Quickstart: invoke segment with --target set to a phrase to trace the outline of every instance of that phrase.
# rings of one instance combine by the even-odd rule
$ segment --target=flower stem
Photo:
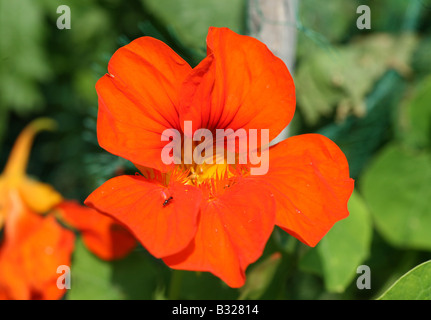
[[[48,118],[38,118],[25,127],[18,137],[10,154],[7,163],[3,172],[4,175],[9,177],[14,185],[24,176],[32,144],[36,134],[40,131],[45,130],[54,130],[56,126],[56,122]]]
[[[179,299],[179,297],[181,290],[181,285],[184,271],[174,270],[173,269],[170,281],[168,296],[169,301],[170,300],[175,300]]]

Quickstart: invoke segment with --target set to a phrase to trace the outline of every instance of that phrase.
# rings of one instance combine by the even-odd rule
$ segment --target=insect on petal
[[[201,200],[201,191],[195,187],[174,183],[168,187],[152,182],[141,176],[120,176],[109,180],[96,190],[86,199],[85,204],[102,212],[116,219],[126,226],[147,249],[150,253],[159,258],[173,254],[185,248],[193,238],[196,232]],[[171,198],[165,205],[165,201]]]

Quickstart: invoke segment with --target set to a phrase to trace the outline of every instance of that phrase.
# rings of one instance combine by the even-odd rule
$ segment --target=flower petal
[[[19,215],[9,215],[6,223],[4,239],[0,251],[0,296],[10,299],[60,299],[65,293],[67,289],[58,289],[57,284],[58,275],[57,268],[61,265],[70,266],[75,237],[72,232],[61,227],[53,216],[43,217],[26,209],[21,211]],[[13,219],[10,224],[8,219]]]
[[[15,142],[10,154],[6,165],[2,174],[8,181],[10,185],[17,186],[25,176],[25,172],[27,165],[32,144],[36,134],[43,130],[52,130],[56,128],[56,123],[51,119],[41,117],[43,118],[38,118],[29,123],[21,132]]]
[[[263,43],[251,37],[239,35],[226,28],[217,28],[211,27],[207,36],[208,56],[193,71],[185,81],[182,91],[182,112],[180,117],[182,126],[184,120],[191,120],[195,129],[203,128],[214,129],[221,129],[230,128],[234,130],[242,128],[248,132],[249,129],[269,129],[270,140],[274,139],[288,124],[292,119],[295,109],[295,89],[293,80],[285,64],[279,58],[275,57]]]
[[[245,271],[248,265],[258,259],[261,255],[274,226],[275,216],[275,210],[273,198],[268,190],[252,181],[244,180],[228,188],[224,194],[211,201],[205,203],[202,208],[198,231],[193,242],[184,250],[177,254],[163,259],[166,264],[175,269],[203,271],[208,271],[219,277],[231,287],[239,287],[243,285],[245,280]]]
[[[150,181],[141,176],[120,176],[109,180],[96,190],[86,199],[85,204],[106,214],[116,219],[129,228],[136,237],[148,250],[151,254],[158,258],[173,254],[185,248],[193,238],[196,232],[201,198],[201,192],[196,187],[173,183],[167,187],[163,185]]]
[[[102,259],[107,260],[111,260],[123,258],[135,248],[137,243],[135,238],[129,232],[129,231],[112,218],[105,215],[93,209],[81,205],[74,201],[65,201],[55,208],[60,211],[61,218],[68,224],[81,233],[84,242],[88,249]]]
[[[4,222],[6,218],[8,211],[7,204],[8,206],[8,189],[6,180],[1,176],[0,177],[0,231],[2,230]]]
[[[167,170],[161,159],[161,150],[167,143],[160,140],[164,129],[180,129],[178,111],[180,85],[191,70],[190,66],[170,48],[161,41],[148,37],[142,37],[119,49],[110,60],[108,68],[109,74],[104,75],[98,82],[96,86],[99,98],[99,105],[97,129],[99,144],[108,151],[143,166],[155,167],[161,170]]]
[[[39,182],[29,178],[25,178],[19,185],[19,189],[21,197],[29,208],[35,212],[40,213],[46,213],[62,201],[62,196],[50,185]]]
[[[286,139],[265,152],[269,152],[269,172],[263,176],[255,176],[256,179],[269,184],[276,200],[277,211],[276,218],[276,224],[309,246],[315,246],[330,229],[334,223],[348,216],[347,203],[353,191],[355,181],[349,177],[349,170],[347,161],[343,153],[334,142],[324,136],[316,134],[305,134]]]

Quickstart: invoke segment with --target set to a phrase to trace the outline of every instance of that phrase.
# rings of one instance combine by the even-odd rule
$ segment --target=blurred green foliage
[[[161,0],[141,0],[147,10],[160,20],[168,29],[175,33],[181,43],[190,50],[194,50],[195,55],[202,57],[206,56],[206,46],[204,40],[210,26],[221,27],[227,27],[236,32],[240,33],[244,33],[245,15],[245,9],[246,1],[242,0],[233,0],[229,1],[211,0],[204,1],[196,0],[181,1]]]
[[[2,0],[0,3],[0,30],[7,30],[7,32],[2,32],[0,39],[0,62],[1,66],[0,73],[0,142],[6,130],[8,115],[8,110],[12,110],[22,115],[31,110],[40,108],[43,102],[43,97],[37,86],[38,82],[46,80],[52,75],[52,71],[48,64],[47,57],[43,44],[43,39],[45,32],[46,25],[44,23],[44,8],[35,2],[30,0],[6,1]]]
[[[337,224],[315,248],[309,248],[276,227],[261,259],[249,268],[247,284],[239,290],[230,288],[210,274],[171,270],[140,247],[123,261],[106,262],[94,257],[79,240],[73,257],[72,288],[65,298],[72,299],[311,299],[374,299],[386,292],[381,299],[430,299],[429,290],[419,294],[414,293],[421,285],[430,288],[429,263],[419,266],[390,287],[402,275],[431,257],[431,184],[431,1],[422,0],[330,0],[319,6],[312,0],[301,0],[297,13],[298,46],[295,78],[298,105],[291,134],[316,132],[326,135],[340,146],[348,158],[351,174],[356,179],[356,190],[349,203],[350,216]],[[246,0],[183,1],[157,0],[124,1],[118,0],[79,1],[65,0],[60,3],[71,7],[72,25],[71,30],[59,30],[56,26],[58,0],[0,0],[0,162],[4,164],[18,133],[32,119],[42,115],[55,119],[59,124],[58,132],[41,134],[36,140],[28,170],[30,174],[52,185],[66,197],[83,201],[90,192],[112,176],[137,171],[131,163],[105,152],[98,146],[96,133],[97,97],[94,87],[96,82],[105,72],[110,56],[121,46],[142,35],[157,37],[168,44],[192,65],[196,65],[205,54],[205,37],[209,26],[225,26],[245,34]],[[370,5],[372,15],[372,30],[356,29],[356,7],[362,4]],[[372,269],[372,290],[360,290],[356,287],[357,267],[363,263]]]
[[[73,300],[95,300],[107,299],[111,300],[128,299],[154,299],[158,290],[164,290],[164,277],[169,275],[168,269],[162,269],[162,263],[153,259],[149,259],[149,254],[138,249],[123,260],[108,262],[101,260],[86,248],[81,239],[78,239],[74,253],[74,259],[71,268],[71,274],[73,274],[73,278],[70,291],[67,298]]]
[[[431,189],[431,154],[427,152],[410,150],[406,147],[391,144],[385,147],[373,161],[365,173],[361,185],[366,200],[373,213],[376,227],[390,244],[404,248],[431,250],[431,235],[430,231],[431,219],[430,209]]]
[[[346,45],[338,47],[332,47],[332,51],[321,49],[314,50],[311,54],[307,54],[303,59],[295,77],[299,104],[307,123],[314,125],[323,116],[330,116],[335,112],[337,122],[343,122],[350,113],[360,117],[366,113],[365,96],[370,93],[375,86],[375,82],[381,78],[388,70],[393,69],[403,76],[411,75],[411,70],[409,66],[410,58],[417,44],[417,40],[414,34],[406,34],[401,37],[380,33],[363,37]]]

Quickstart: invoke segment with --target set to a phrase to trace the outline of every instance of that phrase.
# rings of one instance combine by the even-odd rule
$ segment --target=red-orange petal
[[[85,204],[115,218],[128,228],[151,254],[158,258],[174,254],[185,248],[192,240],[196,232],[201,200],[201,191],[195,187],[173,182],[167,187],[157,183],[151,182],[141,176],[120,176],[109,180],[96,190],[86,199]]]
[[[109,74],[104,75],[97,83],[96,87],[99,98],[99,105],[97,129],[99,144],[108,151],[143,166],[152,167],[166,171],[168,167],[161,162],[161,150],[166,145],[166,141],[161,141],[162,132],[166,129],[180,129],[178,110],[179,102],[179,93],[182,82],[192,69],[185,61],[163,42],[149,37],[142,37],[117,50],[111,59],[108,66]]]
[[[0,296],[7,299],[17,299],[21,300],[34,299],[59,299],[66,293],[66,289],[58,289],[57,280],[61,274],[57,274],[57,268],[61,265],[71,266],[71,256],[74,246],[74,233],[60,226],[53,216],[44,217],[29,211],[22,211],[19,217],[14,217],[15,221],[11,224],[6,223],[4,239],[0,251]],[[11,230],[12,226],[18,230]],[[21,236],[16,237],[17,233]]]
[[[116,220],[93,209],[81,205],[75,201],[64,201],[55,208],[59,210],[61,219],[73,228],[78,230],[81,234],[84,242],[88,249],[102,259],[107,260],[111,260],[123,258],[131,252],[137,245],[137,241],[126,228],[119,224]]]
[[[181,96],[182,110],[180,117],[182,126],[184,120],[191,120],[195,129],[203,128],[214,129],[221,129],[230,128],[234,130],[242,128],[246,130],[253,129],[269,129],[270,140],[274,139],[288,124],[292,119],[295,109],[295,89],[293,80],[285,64],[278,58],[261,42],[251,37],[237,34],[227,28],[217,28],[211,27],[207,36],[208,56],[193,70],[184,83]]]
[[[315,246],[336,222],[348,216],[347,204],[354,187],[354,180],[350,178],[348,164],[345,156],[336,144],[329,139],[319,134],[306,134],[288,138],[265,152],[269,152],[269,172],[263,176],[255,176],[256,179],[269,184],[276,200],[276,224],[309,246]]]
[[[203,204],[197,233],[193,242],[184,250],[175,255],[163,259],[166,264],[175,269],[202,271],[209,271],[220,278],[232,287],[241,287],[245,280],[245,271],[248,265],[258,259],[261,255],[274,226],[275,212],[274,202],[270,192],[260,185],[251,181],[244,180],[228,188],[225,193],[213,200]]]

